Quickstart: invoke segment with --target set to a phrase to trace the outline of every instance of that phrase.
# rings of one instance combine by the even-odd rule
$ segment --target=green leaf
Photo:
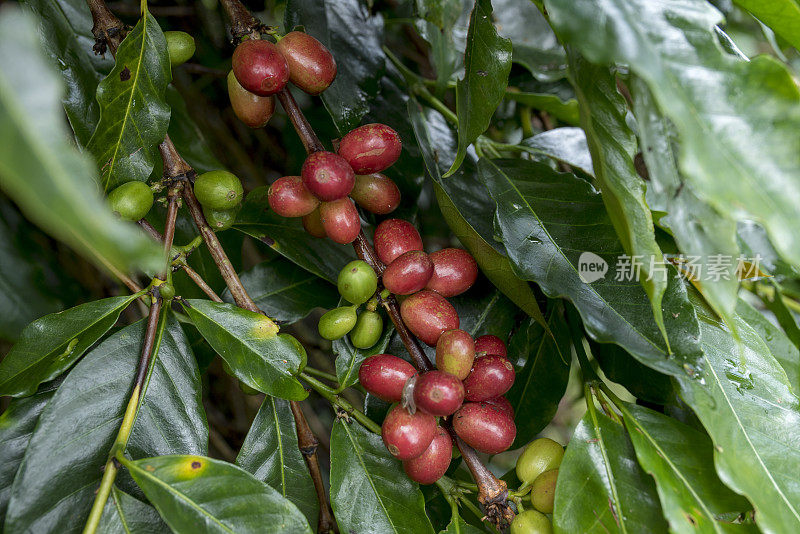
[[[476,0],[470,18],[464,62],[465,68],[464,77],[457,82],[456,91],[456,107],[458,119],[458,149],[454,161],[444,177],[452,175],[462,164],[468,147],[488,128],[492,115],[504,96],[511,65],[511,42],[499,36],[494,25],[491,0]]]
[[[94,157],[101,172],[101,182],[106,191],[123,183],[134,180],[147,181],[159,157],[157,145],[165,139],[170,119],[170,110],[165,100],[165,90],[171,79],[171,69],[164,36],[155,18],[146,9],[141,19],[120,45],[116,55],[116,63],[110,74],[97,86],[97,99],[100,106],[100,117],[95,130],[86,147]]]
[[[385,353],[395,331],[393,326],[389,320],[385,317],[384,322],[384,332],[376,344],[372,347],[368,349],[358,349],[354,347],[350,341],[349,336],[345,336],[332,342],[332,351],[336,355],[335,366],[337,379],[339,383],[339,388],[343,389],[351,386],[358,382],[358,373],[361,363],[367,358],[373,355],[378,354]]]
[[[643,532],[656,533],[669,531],[662,515],[653,480],[638,466],[632,445],[622,426],[601,413],[591,409],[580,421],[570,441],[560,467],[556,489],[553,522],[554,532],[567,534],[578,533],[600,533],[619,532],[633,534]]]
[[[224,168],[223,164],[216,157],[211,149],[209,140],[206,136],[206,132],[197,125],[187,107],[186,102],[178,91],[170,84],[165,93],[165,98],[170,110],[170,117],[168,133],[179,153],[192,167],[196,172],[201,173]],[[156,161],[157,166],[161,163]]]
[[[385,57],[381,47],[383,43],[383,17],[371,14],[366,6],[357,0],[288,0],[285,12],[285,27],[287,32],[296,26],[303,26],[307,32],[328,48],[336,59],[337,75],[330,87],[322,94],[322,99],[340,133],[344,134],[358,125],[360,120],[369,110],[371,101],[378,93],[380,80],[385,68]]]
[[[484,283],[479,280],[468,292],[448,299],[458,312],[460,323],[459,328],[466,331],[474,338],[488,333],[505,339],[518,323],[519,310],[515,307],[511,301],[492,285]]]
[[[800,50],[800,4],[795,0],[735,0],[736,4],[750,13],[773,30],[778,35],[790,43],[796,48]]]
[[[465,522],[460,516],[456,516],[451,520],[446,529],[440,532],[440,534],[479,534],[485,531]]]
[[[115,485],[112,490],[103,513],[97,532],[101,534],[151,534],[159,532],[166,532],[168,528],[155,509],[120,490]]]
[[[42,317],[29,325],[23,330],[20,339],[0,362],[0,395],[23,396],[32,394],[40,384],[54,378],[70,367],[99,339],[116,323],[121,312],[137,297],[133,296],[114,297],[91,302],[60,312]]]
[[[309,526],[297,507],[274,490],[239,467],[222,461],[195,455],[170,455],[132,461],[125,458],[123,464],[174,532],[230,533],[311,533]]]
[[[794,263],[800,263],[800,220],[796,215],[797,200],[800,196],[800,153],[795,148],[800,145],[800,92],[786,66],[767,56],[759,56],[747,62],[722,50],[715,27],[721,20],[721,14],[708,3],[698,0],[676,3],[661,3],[644,0],[547,0],[546,7],[556,32],[566,42],[576,46],[592,63],[624,63],[647,84],[659,109],[674,124],[681,143],[679,168],[698,196],[734,220],[751,219],[763,224],[780,254]]]
[[[591,156],[583,129],[576,127],[562,127],[542,132],[520,142],[521,146],[529,148],[531,153],[538,154],[543,154],[559,162],[565,163],[585,173],[590,176],[594,175]]]
[[[303,400],[307,393],[295,376],[306,366],[306,351],[292,335],[278,333],[278,326],[266,316],[225,303],[217,303],[207,300],[191,299],[182,301],[183,307],[200,333],[229,366],[236,377],[249,386],[267,394],[291,400]]]
[[[670,377],[655,371],[641,363],[619,346],[611,344],[602,344],[589,340],[591,352],[607,378],[624,386],[635,398],[662,405],[667,404],[675,398],[675,391]]]
[[[350,423],[338,419],[334,422],[331,438],[331,483],[330,496],[333,510],[341,532],[384,532],[416,534],[432,533],[433,529],[424,509],[424,499],[417,484],[409,480],[403,472],[401,462],[391,456],[379,436],[371,433],[358,424]]]
[[[12,487],[5,527],[7,532],[67,533],[80,532],[87,518],[111,448],[124,415],[139,360],[145,324],[141,321],[115,333],[86,355],[68,375],[42,413]],[[157,336],[158,356],[154,360],[140,403],[128,446],[128,453],[135,457],[183,452],[203,454],[207,451],[208,428],[201,400],[201,381],[195,360],[180,327],[173,319]]]
[[[303,457],[298,447],[298,440],[294,418],[288,401],[267,396],[256,415],[236,459],[236,464],[249,472],[295,504],[305,516],[310,524],[315,524],[318,518],[319,506],[313,484]]]
[[[436,74],[436,92],[443,92],[447,87],[450,80],[458,69],[463,57],[463,49],[459,50],[455,43],[455,27],[462,13],[465,2],[458,0],[416,0],[415,5],[415,13],[418,18],[414,24],[420,36],[428,42],[431,48],[429,57]]]
[[[318,307],[329,309],[336,306],[339,296],[335,286],[307,271],[298,268],[290,262],[280,257],[275,257],[267,261],[258,264],[248,271],[240,274],[241,280],[249,294],[264,313],[275,320],[288,323],[293,323],[307,316],[313,309]],[[227,288],[222,298],[229,303],[233,301]]]
[[[508,91],[505,95],[507,99],[532,108],[543,111],[564,122],[570,124],[580,124],[580,117],[578,101],[573,99],[563,100],[560,96],[555,94],[527,92]]]
[[[719,521],[719,517],[731,513],[738,514],[751,509],[747,500],[728,489],[717,476],[713,468],[713,447],[710,439],[704,434],[669,417],[633,404],[625,404],[622,409],[623,417],[640,464],[645,471],[654,477],[665,516],[670,525],[670,532],[689,534],[700,532],[709,533],[759,531],[752,525],[736,525]]]
[[[30,20],[17,10],[7,10],[0,18],[0,137],[0,186],[20,207],[28,218],[93,261],[106,268],[123,272],[134,266],[157,269],[163,260],[163,255],[156,244],[132,224],[123,222],[114,217],[96,189],[96,174],[88,160],[76,151],[66,139],[60,100],[63,84],[50,67],[41,50],[37,32]]]

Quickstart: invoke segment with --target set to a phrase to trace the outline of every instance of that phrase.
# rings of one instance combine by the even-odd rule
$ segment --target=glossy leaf
[[[670,377],[650,369],[638,361],[618,345],[596,343],[590,340],[589,342],[592,354],[607,378],[624,386],[635,398],[662,405],[669,404],[675,397],[674,387]]]
[[[492,285],[479,281],[466,292],[458,296],[448,299],[455,308],[458,314],[460,322],[459,328],[466,331],[473,337],[489,334],[495,335],[505,339],[518,323],[519,311],[511,301]]]
[[[577,100],[572,99],[564,101],[559,95],[544,93],[520,92],[510,91],[504,96],[509,100],[519,103],[521,105],[530,107],[545,112],[562,121],[569,124],[580,124],[579,107]]]
[[[795,0],[735,0],[735,4],[748,11],[755,17],[768,26],[778,35],[800,50],[800,4]]]
[[[306,366],[306,351],[292,335],[278,333],[278,326],[266,316],[225,303],[216,303],[208,300],[190,299],[182,302],[185,310],[200,333],[229,366],[236,377],[249,386],[267,394],[291,400],[303,400],[308,393],[294,376]]]
[[[412,482],[404,475],[400,461],[391,456],[379,436],[371,433],[358,424],[337,419],[334,424],[331,436],[331,487],[330,492],[331,504],[341,532],[378,533],[386,532],[416,534],[432,533],[433,529],[424,511],[424,499],[416,483]]]
[[[60,312],[42,317],[29,325],[23,330],[20,339],[0,362],[0,395],[22,396],[32,394],[40,384],[54,378],[70,367],[98,340],[116,323],[121,312],[137,297],[135,296],[109,298],[91,302]]]
[[[124,465],[166,522],[174,532],[229,533],[311,533],[308,523],[296,506],[282,496],[276,491],[235,465],[203,456],[191,455],[172,455],[124,461]]]
[[[470,19],[464,62],[465,76],[456,83],[456,111],[458,118],[458,149],[454,161],[445,176],[452,175],[461,165],[466,155],[467,147],[475,141],[488,127],[495,110],[503,99],[511,66],[511,42],[499,36],[494,25],[491,0],[476,0]]]
[[[153,534],[159,532],[166,532],[168,528],[155,509],[113,486],[97,531],[100,534]]]
[[[310,524],[315,524],[318,518],[319,506],[313,484],[303,457],[298,447],[298,441],[295,423],[288,401],[267,396],[258,411],[236,459],[236,464],[249,472],[295,504],[305,516]]]
[[[206,132],[197,125],[187,107],[186,102],[178,91],[171,84],[164,93],[167,104],[170,108],[170,117],[168,133],[181,156],[199,173],[220,169],[225,167],[214,155]]]
[[[583,129],[575,127],[563,127],[546,131],[523,140],[520,145],[531,149],[532,153],[541,153],[557,161],[565,163],[591,176],[594,175],[591,156]]]
[[[440,534],[476,534],[484,532],[484,530],[478,528],[464,521],[460,516],[456,516],[451,520],[446,529],[440,532]]]
[[[5,527],[7,532],[80,533],[87,518],[107,460],[126,408],[139,358],[145,325],[139,322],[114,334],[85,356],[68,375],[42,413],[12,487]],[[134,457],[182,452],[206,453],[208,429],[201,402],[201,386],[199,373],[186,339],[177,322],[171,321],[159,337],[158,354],[142,397],[127,450]]]
[[[385,353],[395,331],[391,321],[384,317],[384,330],[380,338],[374,346],[367,349],[358,349],[353,346],[348,335],[332,342],[332,351],[336,355],[335,366],[337,379],[341,389],[349,387],[358,382],[358,373],[362,362],[370,356],[377,354]]]
[[[0,145],[0,187],[17,203],[28,218],[93,261],[106,268],[126,271],[133,266],[157,268],[163,259],[160,249],[137,228],[114,217],[96,190],[95,172],[87,159],[76,151],[66,138],[60,99],[63,84],[51,68],[40,47],[36,30],[29,18],[18,10],[7,10],[0,19],[0,137],[3,141]],[[49,132],[45,138],[40,132]]]
[[[463,49],[459,50],[455,43],[454,34],[465,3],[460,0],[417,0],[415,4],[417,20],[414,25],[420,36],[428,42],[431,48],[430,60],[436,70],[436,88],[439,92],[443,91],[463,60]]]
[[[86,147],[94,157],[101,172],[101,182],[106,191],[123,183],[134,180],[144,181],[148,179],[159,156],[157,145],[164,140],[170,120],[170,111],[165,99],[165,90],[171,79],[171,69],[164,36],[154,17],[145,9],[142,18],[121,43],[116,54],[116,63],[110,74],[97,86],[97,98],[100,108],[100,117],[95,130]]]

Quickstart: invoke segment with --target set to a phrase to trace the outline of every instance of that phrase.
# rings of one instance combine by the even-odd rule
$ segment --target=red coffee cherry
[[[435,417],[419,411],[412,415],[400,405],[396,405],[387,415],[382,426],[382,438],[387,448],[392,455],[402,460],[407,460],[418,457],[424,453],[434,438],[437,426]]]
[[[317,238],[324,238],[328,236],[323,225],[319,207],[318,207],[308,215],[302,217],[302,224],[307,233]]]
[[[325,201],[332,201],[346,197],[352,189],[355,181],[355,176],[353,171],[344,159],[331,152],[318,151],[313,153],[308,156],[302,167],[301,173],[304,185],[319,199]]]
[[[416,369],[408,362],[398,357],[388,354],[378,354],[365,359],[362,363],[359,370],[359,382],[371,394],[387,402],[397,402],[401,400],[403,387],[408,379],[417,373]]]
[[[498,397],[492,398],[482,402],[494,407],[501,413],[505,415],[513,420],[515,415],[514,409],[509,400],[504,396],[500,396]]]
[[[337,74],[337,68],[334,58],[328,49],[314,37],[302,32],[292,31],[278,41],[277,46],[283,55],[289,67],[290,81],[299,88],[310,95],[318,95],[330,86]]]
[[[473,256],[463,249],[447,248],[433,253],[430,256],[434,266],[434,275],[428,283],[427,288],[436,291],[446,297],[456,296],[464,292],[472,286],[478,277],[478,265]]]
[[[464,330],[457,329],[444,332],[440,337],[436,345],[436,365],[439,370],[456,376],[458,379],[463,380],[469,375],[472,367],[475,355],[475,345],[471,336]]]
[[[400,137],[396,131],[384,124],[374,123],[361,126],[351,131],[340,140],[338,152],[351,166],[357,174],[370,174],[383,171],[397,161],[401,153],[402,145]]]
[[[512,419],[497,411],[496,407],[483,403],[466,403],[453,415],[453,426],[455,431],[462,440],[477,451],[489,454],[497,454],[506,450],[510,447],[516,436],[516,428]]]
[[[231,105],[236,116],[249,127],[254,128],[259,128],[266,125],[274,112],[275,106],[275,99],[271,96],[265,97],[259,96],[244,89],[238,81],[231,70],[227,77],[227,86]]]
[[[423,290],[433,273],[433,264],[424,251],[412,250],[399,256],[387,267],[382,276],[384,287],[396,295],[408,295]]]
[[[351,198],[360,206],[370,212],[380,215],[384,215],[394,211],[400,202],[401,196],[400,192],[396,184],[388,177],[382,174],[377,173],[368,175],[356,175],[355,180],[355,184],[350,194]]]
[[[430,444],[423,454],[416,458],[409,460],[403,461],[403,466],[405,471],[409,478],[421,484],[433,484],[445,474],[450,464],[452,457],[452,440],[448,432],[441,427],[437,427],[435,436]]]
[[[303,184],[301,177],[297,176],[286,176],[278,179],[271,185],[268,191],[268,201],[271,208],[275,213],[284,217],[301,217],[309,214],[315,210],[319,204],[319,200],[311,194]]]
[[[434,416],[447,416],[452,414],[462,405],[464,398],[464,386],[458,378],[451,374],[440,371],[429,371],[419,376],[414,387],[414,402],[417,409]]]
[[[261,40],[246,40],[237,46],[232,57],[232,68],[236,78],[244,89],[260,96],[269,96],[281,91],[289,79],[289,70],[287,62],[276,46],[269,41]]]
[[[423,250],[423,245],[421,237],[417,230],[410,222],[400,219],[388,219],[383,221],[376,227],[374,235],[374,245],[377,256],[384,264],[388,265],[403,253],[413,250]]]
[[[507,357],[507,351],[505,343],[497,336],[491,335],[483,335],[475,339],[475,347],[476,353],[493,354]]]
[[[514,367],[508,359],[502,356],[494,355],[485,355],[475,359],[472,370],[464,382],[466,392],[465,399],[474,402],[487,400],[504,394],[512,387],[515,377]]]
[[[323,202],[320,206],[319,211],[322,224],[327,236],[335,242],[342,244],[348,244],[355,240],[360,231],[360,220],[358,212],[355,206],[349,198],[346,197],[341,199],[330,202]]]
[[[437,293],[429,290],[424,290],[410,296],[402,302],[400,309],[402,318],[412,333],[429,346],[435,346],[440,336],[447,330],[457,329],[459,325],[459,317],[454,307],[443,297]]]

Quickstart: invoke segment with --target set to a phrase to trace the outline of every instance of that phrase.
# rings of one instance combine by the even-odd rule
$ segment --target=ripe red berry
[[[453,416],[453,426],[455,431],[462,440],[477,451],[489,454],[497,454],[506,450],[510,447],[516,436],[516,428],[512,419],[497,411],[496,407],[485,403],[470,403],[464,404]]]
[[[434,273],[426,288],[434,290],[446,297],[456,296],[464,292],[472,286],[478,277],[478,268],[477,263],[470,253],[462,249],[446,248],[430,254],[434,267]]]
[[[383,221],[376,227],[374,235],[374,245],[377,256],[384,264],[389,265],[397,257],[406,252],[413,250],[423,250],[423,245],[421,237],[418,231],[410,222],[400,219],[388,219]]]
[[[368,175],[356,175],[355,184],[350,194],[351,198],[361,207],[370,212],[380,215],[384,215],[394,211],[400,202],[401,194],[396,184],[388,177],[382,174],[376,173]]]
[[[424,251],[413,250],[405,253],[396,258],[385,270],[382,277],[383,283],[386,289],[395,294],[404,295],[415,293],[423,289],[433,273],[433,264]]]
[[[268,191],[268,201],[271,208],[275,213],[284,217],[301,217],[309,214],[315,210],[319,204],[319,200],[303,185],[301,177],[297,176],[286,176],[278,179],[271,185]]]
[[[234,75],[233,71],[230,71],[227,77],[227,87],[232,108],[236,116],[249,127],[254,128],[259,128],[265,126],[273,114],[275,109],[275,100],[273,96],[262,97],[250,92],[243,88]]]
[[[401,153],[402,145],[400,137],[396,131],[386,125],[378,123],[372,123],[357,128],[351,131],[342,138],[339,145],[338,152],[352,167],[357,174],[370,174],[383,171],[397,161]]]
[[[365,359],[362,363],[359,370],[359,382],[371,394],[387,402],[397,402],[401,400],[403,387],[408,379],[417,373],[416,369],[408,362],[398,357],[388,354],[378,354]]]
[[[452,457],[452,440],[448,432],[441,427],[437,427],[436,433],[431,443],[422,455],[414,459],[403,461],[403,466],[405,471],[409,478],[421,484],[433,484],[445,474],[450,464]]]
[[[387,415],[382,425],[382,438],[387,448],[392,455],[402,460],[408,460],[419,456],[424,453],[434,438],[437,426],[435,417],[420,411],[416,411],[413,415],[400,405],[396,405]]]
[[[289,70],[287,62],[276,46],[267,40],[245,40],[235,48],[232,58],[232,68],[236,78],[244,89],[260,96],[269,96],[281,91],[289,79]]]
[[[321,238],[328,237],[321,219],[320,208],[318,207],[308,215],[302,217],[302,224],[307,233],[308,233],[314,237]]]
[[[491,354],[499,355],[507,358],[507,351],[505,343],[497,336],[491,335],[483,335],[475,339],[475,347],[476,353]]]
[[[304,185],[319,199],[325,201],[332,201],[346,197],[352,189],[355,181],[355,176],[353,171],[344,159],[331,152],[320,151],[312,153],[308,156],[302,167],[301,173]]]
[[[515,414],[514,409],[509,400],[504,396],[498,396],[482,402],[494,407],[501,413],[505,415],[513,420]]]
[[[465,399],[469,401],[483,401],[504,395],[512,386],[515,378],[514,367],[508,359],[502,356],[494,355],[485,355],[475,359],[472,370],[464,382],[466,392]]]
[[[330,86],[336,76],[337,70],[335,61],[329,50],[315,38],[303,32],[292,31],[278,41],[277,46],[283,55],[289,67],[290,79],[292,83],[305,92],[312,95],[318,95]]]
[[[445,331],[440,337],[436,345],[436,365],[439,370],[449,373],[457,377],[458,379],[463,380],[469,375],[472,367],[475,355],[475,345],[473,339],[466,331],[458,329]]]
[[[454,307],[443,297],[437,293],[429,290],[424,290],[410,296],[403,301],[400,308],[402,319],[408,327],[420,340],[431,346],[435,346],[440,336],[447,330],[457,329],[459,325],[459,317]]]
[[[453,375],[440,371],[429,371],[419,376],[414,387],[414,400],[416,408],[434,416],[447,416],[452,414],[462,405],[464,398],[464,387],[461,381]]]
[[[360,231],[360,220],[358,212],[355,206],[350,199],[345,197],[341,199],[330,202],[323,202],[320,206],[319,211],[322,224],[327,236],[335,242],[342,244],[348,244],[355,240]]]

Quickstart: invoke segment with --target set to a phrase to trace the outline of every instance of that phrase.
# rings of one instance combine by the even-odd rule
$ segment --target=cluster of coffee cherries
[[[516,465],[516,475],[522,483],[521,489],[530,489],[530,502],[533,508],[520,512],[513,521],[510,530],[510,534],[552,534],[551,520],[546,516],[553,513],[556,484],[560,465],[564,455],[564,449],[559,443],[547,438],[540,438],[528,444],[518,459]]]
[[[234,223],[243,195],[243,188],[241,182],[237,176],[225,170],[216,170],[204,173],[196,177],[193,189],[195,196],[202,207],[205,218],[211,228],[216,231],[226,230]]]

